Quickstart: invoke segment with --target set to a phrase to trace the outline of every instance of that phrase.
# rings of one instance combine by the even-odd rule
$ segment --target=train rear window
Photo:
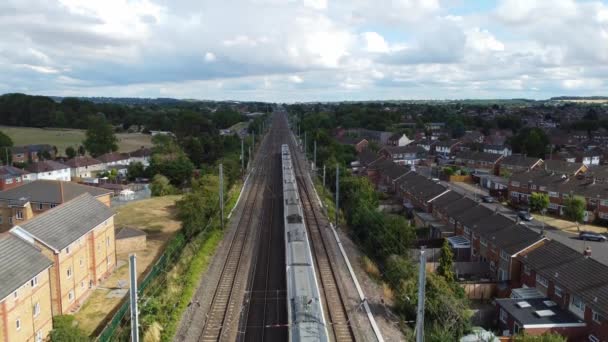
[[[302,217],[299,215],[297,214],[287,215],[287,222],[290,223],[302,223]]]

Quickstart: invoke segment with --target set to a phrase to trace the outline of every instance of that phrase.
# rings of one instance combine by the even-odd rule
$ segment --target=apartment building
[[[0,231],[7,230],[15,225],[26,221],[42,213],[63,203],[71,200],[85,193],[88,193],[107,206],[110,206],[112,191],[105,189],[83,185],[71,182],[67,182],[44,180],[39,180],[32,182],[26,183],[18,187],[0,192]]]
[[[53,261],[50,271],[51,297],[53,315],[66,314],[77,310],[91,292],[92,288],[98,285],[101,280],[107,277],[116,265],[114,226],[113,218],[114,214],[110,208],[88,193],[85,193],[29,220],[14,227],[11,232],[21,237],[41,250],[43,255]]]
[[[44,256],[37,247],[8,232],[0,233],[0,341],[26,341],[39,342],[47,340],[49,333],[52,327],[51,292],[49,271],[52,265],[52,261]]]

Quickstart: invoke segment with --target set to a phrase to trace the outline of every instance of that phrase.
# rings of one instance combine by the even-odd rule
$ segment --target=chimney
[[[587,246],[583,252],[583,254],[586,259],[591,257],[592,253],[591,247],[589,246]]]

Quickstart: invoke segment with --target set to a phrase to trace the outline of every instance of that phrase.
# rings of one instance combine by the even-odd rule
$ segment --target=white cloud
[[[389,46],[381,35],[376,32],[364,32],[362,35],[366,45],[366,49],[368,52],[379,53],[384,53],[389,51]]]
[[[293,75],[288,77],[289,81],[293,83],[302,83],[303,81],[303,79],[299,76],[297,75]]]
[[[304,5],[311,8],[319,10],[322,10],[327,8],[327,0],[303,0]]]
[[[212,62],[216,61],[216,55],[211,52],[206,52],[204,56],[204,60],[207,62]]]

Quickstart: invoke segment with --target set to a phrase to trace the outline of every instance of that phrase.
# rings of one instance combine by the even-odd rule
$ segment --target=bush
[[[172,186],[166,176],[158,174],[155,175],[151,184],[151,192],[152,196],[164,196],[174,194],[178,191]]]
[[[76,326],[74,320],[74,316],[70,315],[61,315],[53,317],[53,329],[50,333],[50,337],[51,341],[56,342],[84,342],[89,341],[88,336],[80,329]]]

